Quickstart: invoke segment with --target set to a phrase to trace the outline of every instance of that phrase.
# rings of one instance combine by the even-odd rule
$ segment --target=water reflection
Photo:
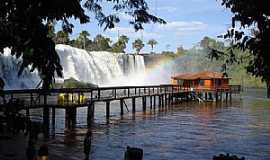
[[[120,108],[117,102],[112,103],[112,116],[108,125],[106,125],[105,119],[105,104],[97,104],[96,109],[95,124],[93,130],[92,149],[90,158],[98,160],[108,160],[123,159],[126,146],[140,147],[144,149],[144,159],[149,160],[182,159],[211,160],[212,156],[222,153],[229,153],[238,155],[240,157],[244,156],[249,160],[265,160],[270,159],[270,101],[258,96],[262,92],[252,92],[248,94],[243,94],[242,97],[235,97],[231,103],[196,103],[198,102],[184,103],[170,107],[151,110],[148,107],[146,112],[141,112],[139,105],[137,111],[136,116],[126,110],[124,115],[120,117]],[[73,132],[69,132],[61,133],[60,131],[64,124],[60,117],[57,121],[56,130],[59,130],[54,139],[50,140],[49,145],[50,159],[54,160],[63,159],[80,160],[84,158],[83,147],[83,140],[87,130],[85,127],[86,121],[85,109],[79,109],[78,128]],[[62,111],[56,112],[63,118]],[[127,105],[130,107],[131,102],[127,101]]]

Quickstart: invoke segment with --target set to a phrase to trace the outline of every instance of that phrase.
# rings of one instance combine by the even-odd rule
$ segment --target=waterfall
[[[83,82],[87,82],[101,86],[116,85],[143,85],[144,83],[145,70],[144,57],[140,55],[130,55],[122,53],[114,53],[102,51],[96,52],[89,52],[85,50],[76,48],[66,45],[62,45],[58,44],[60,45],[56,45],[56,50],[60,58],[63,68],[63,72],[64,78],[57,78],[56,81],[60,83],[64,79],[74,78],[75,79]],[[4,77],[3,78],[6,84],[5,89],[16,89],[35,88],[40,79],[36,70],[31,74],[27,68],[19,78],[17,75],[19,68],[19,63],[21,60],[17,60],[15,57],[11,56],[9,49],[5,49],[3,56],[0,53],[0,77]]]
[[[38,84],[40,81],[37,71],[30,73],[30,69],[28,68],[25,69],[22,73],[18,79],[18,72],[20,68],[21,58],[17,59],[16,60],[15,56],[11,56],[11,50],[7,48],[5,48],[3,54],[0,53],[0,77],[2,77],[5,83],[5,88],[3,89],[20,89],[35,88]]]

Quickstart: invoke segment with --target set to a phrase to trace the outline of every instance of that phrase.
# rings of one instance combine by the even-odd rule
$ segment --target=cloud
[[[111,33],[116,33],[122,35],[122,34],[126,35],[131,38],[142,38],[142,37],[146,39],[154,38],[158,38],[161,36],[158,33],[154,32],[148,32],[145,30],[141,30],[136,32],[133,27],[117,27],[113,28],[107,31]]]
[[[128,21],[132,21],[133,19],[133,17],[127,14],[120,12],[122,13],[119,13],[120,20],[121,19],[123,19]]]
[[[158,29],[165,31],[172,31],[179,35],[186,34],[192,32],[201,31],[207,29],[208,25],[202,22],[198,21],[171,21],[173,22],[168,22],[168,23],[163,25],[159,25]]]
[[[166,6],[162,7],[158,7],[157,10],[159,11],[163,11],[171,13],[177,11],[177,8],[175,7],[169,6]]]

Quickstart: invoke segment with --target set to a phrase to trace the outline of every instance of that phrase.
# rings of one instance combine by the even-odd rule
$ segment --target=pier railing
[[[35,107],[47,105],[61,107],[61,106],[70,105],[78,106],[79,105],[83,106],[84,105],[96,101],[100,101],[117,100],[125,98],[140,97],[145,96],[156,95],[169,94],[183,92],[187,89],[180,85],[154,85],[152,86],[129,86],[107,87],[85,88],[72,88],[50,89],[46,90],[42,89],[37,89],[15,90],[9,90],[1,91],[0,104],[3,105],[12,102],[12,103],[28,105],[29,106],[37,106]]]
[[[118,100],[137,97],[150,96],[155,96],[166,94],[175,94],[187,92],[191,92],[191,88],[185,87],[181,85],[168,85],[163,85],[141,86],[125,86],[107,87],[85,88],[72,88],[50,89],[46,90],[42,89],[37,89],[15,90],[9,90],[1,91],[0,96],[0,105],[5,105],[9,103],[34,107],[46,106],[46,105],[58,107],[71,106],[84,106],[90,103],[98,101],[105,101]],[[229,92],[238,93],[241,91],[241,86],[237,85],[231,85]]]

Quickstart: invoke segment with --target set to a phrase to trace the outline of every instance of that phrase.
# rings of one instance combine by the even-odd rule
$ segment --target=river
[[[232,102],[224,103],[201,103],[195,102],[183,103],[161,110],[151,111],[148,106],[146,114],[138,110],[135,116],[128,112],[122,117],[119,116],[119,103],[115,102],[112,106],[112,116],[109,124],[106,124],[105,117],[105,105],[101,103],[96,105],[95,126],[93,130],[93,137],[91,158],[95,160],[110,160],[123,159],[124,153],[126,146],[139,147],[144,150],[144,160],[166,160],[175,159],[188,160],[192,159],[201,160],[211,160],[213,156],[222,153],[228,153],[237,155],[240,157],[244,156],[248,160],[270,160],[270,100],[265,98],[265,90],[251,89],[238,96],[234,96]],[[56,136],[49,141],[50,160],[66,159],[71,160],[82,160],[84,157],[82,144],[86,130],[85,125],[86,113],[84,108],[79,110],[78,126],[75,132],[63,132],[64,121],[63,120],[63,110],[57,110],[58,115],[56,129]],[[142,102],[137,102],[139,109]]]

